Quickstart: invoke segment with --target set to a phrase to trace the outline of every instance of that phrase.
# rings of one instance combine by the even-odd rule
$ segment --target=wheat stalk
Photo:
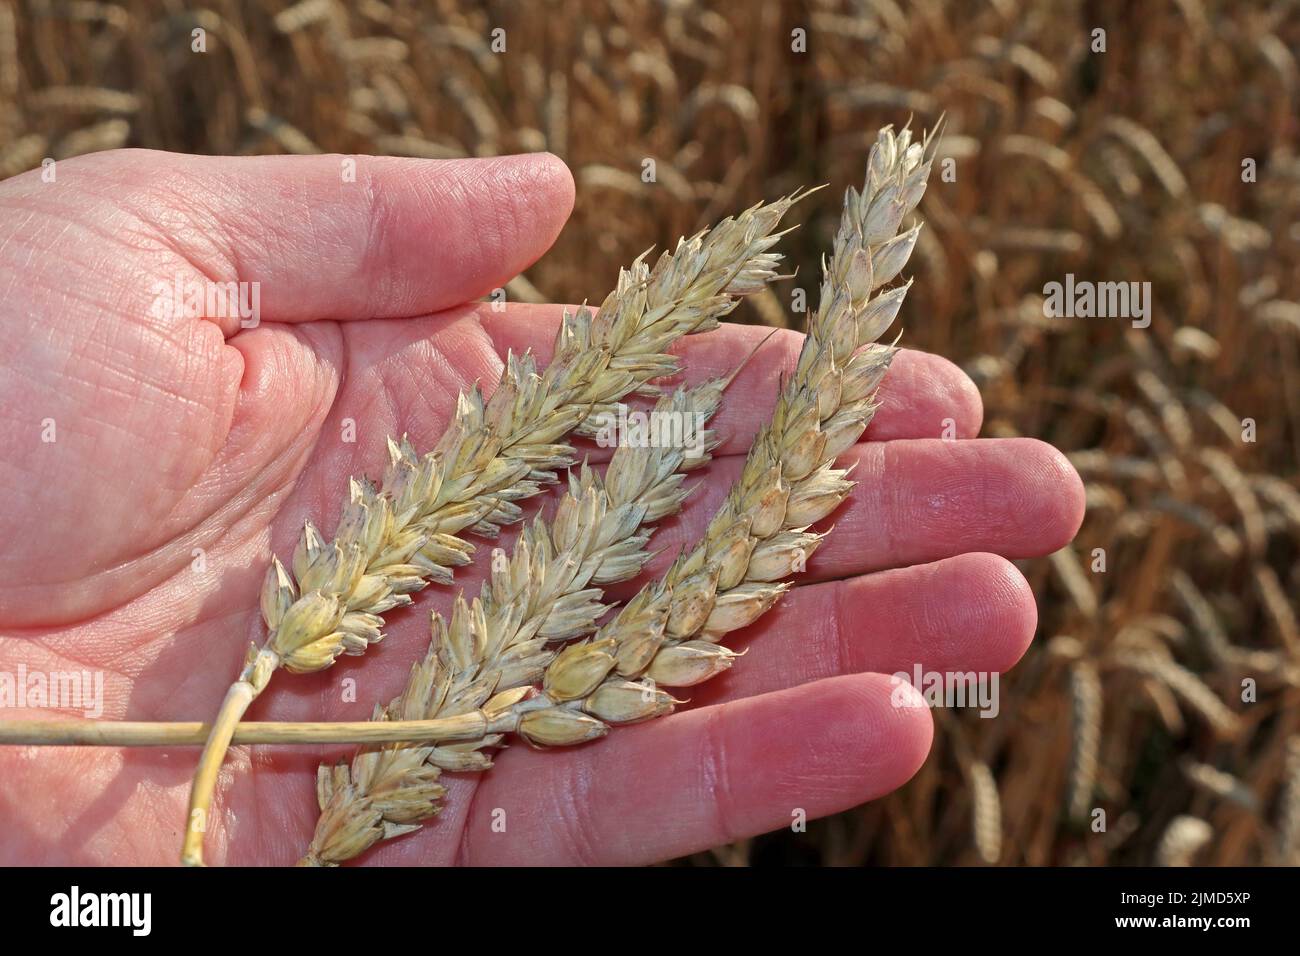
[[[306,524],[289,569],[274,558],[262,589],[261,608],[268,635],[261,650],[250,645],[241,674],[226,694],[194,776],[182,861],[201,865],[203,834],[217,776],[235,726],[278,668],[308,673],[328,668],[340,654],[360,654],[381,638],[382,614],[405,604],[429,581],[450,583],[453,568],[469,563],[473,547],[459,535],[468,530],[490,537],[523,515],[517,503],[555,480],[555,470],[573,464],[573,449],[562,441],[570,431],[591,435],[598,420],[631,391],[650,391],[649,380],[677,371],[678,360],[665,352],[682,335],[711,330],[741,297],[763,288],[774,276],[780,255],[768,251],[780,236],[773,231],[798,194],[771,204],[759,204],[678,245],[649,268],[642,257],[620,273],[618,284],[594,315],[585,308],[563,318],[551,364],[539,375],[530,355],[509,356],[498,388],[486,402],[477,387],[460,398],[454,420],[433,451],[420,458],[406,441],[389,443],[391,462],[380,487],[355,478],[333,542],[326,542],[312,524]]]
[[[570,486],[549,522],[539,517],[523,531],[508,562],[494,569],[472,604],[459,597],[449,623],[434,613],[429,651],[413,668],[403,692],[385,708],[376,708],[376,721],[454,720],[467,713],[483,713],[484,735],[466,744],[448,744],[448,737],[424,746],[393,746],[360,750],[349,762],[319,767],[318,801],[321,814],[303,865],[335,865],[361,854],[376,842],[410,832],[439,811],[443,789],[437,782],[442,770],[486,769],[492,762],[483,751],[514,725],[514,706],[525,701],[552,656],[546,645],[589,632],[606,609],[599,586],[635,578],[648,558],[649,525],[679,510],[689,491],[683,487],[684,473],[706,463],[716,442],[703,426],[715,413],[729,379],[714,379],[662,398],[652,414],[700,423],[691,446],[619,444],[603,478],[587,466],[570,474]]]
[[[670,713],[676,702],[657,686],[692,686],[729,668],[736,654],[717,643],[727,633],[750,624],[775,603],[787,586],[779,581],[800,567],[824,537],[806,529],[836,508],[853,484],[831,464],[861,436],[875,411],[874,394],[894,355],[893,346],[864,349],[891,325],[909,285],[879,291],[902,271],[920,226],[896,236],[900,223],[922,197],[932,157],[928,144],[911,144],[909,130],[883,129],[872,149],[863,193],[849,189],[831,261],[825,264],[821,298],[793,375],[780,394],[772,420],[756,437],[741,475],[700,543],[588,638],[554,653],[538,640],[517,658],[502,654],[493,677],[477,679],[452,709],[483,706],[494,730],[481,742],[427,749],[430,762],[411,772],[416,757],[396,748],[366,754],[363,766],[321,768],[317,788],[322,815],[304,864],[331,863],[354,856],[380,838],[413,830],[442,796],[438,769],[486,770],[492,763],[483,750],[499,743],[501,731],[512,730],[536,746],[560,746],[584,742],[606,734],[610,724],[630,723]],[[494,634],[482,614],[459,602],[449,626],[436,617],[430,653],[390,712],[408,719],[441,712],[449,673],[480,674],[484,636]],[[368,800],[376,773],[383,775],[383,801]],[[401,772],[389,775],[386,761],[401,761]]]
[[[312,744],[363,744],[481,739],[490,729],[481,713],[473,712],[451,718],[384,723],[368,721],[306,722],[240,722],[234,731],[232,743],[297,745]],[[212,725],[200,722],[162,722],[85,719],[55,720],[0,720],[0,745],[133,747],[203,745],[208,738]]]

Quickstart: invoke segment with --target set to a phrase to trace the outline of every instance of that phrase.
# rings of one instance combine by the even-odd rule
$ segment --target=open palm
[[[256,593],[271,553],[288,556],[305,517],[331,530],[349,475],[381,471],[386,435],[407,433],[417,449],[431,448],[450,419],[457,393],[477,380],[491,388],[507,351],[531,348],[547,361],[561,307],[472,303],[528,266],[549,247],[572,207],[572,183],[562,163],[547,155],[447,162],[358,157],[352,182],[341,157],[204,158],[118,150],[59,163],[52,181],[35,171],[0,184],[0,542],[0,672],[102,671],[105,719],[190,720],[211,718],[250,641],[261,638]],[[1049,553],[1070,540],[1082,516],[1082,486],[1060,453],[1034,440],[975,440],[982,409],[973,385],[946,360],[905,350],[889,372],[876,421],[850,454],[860,484],[834,518],[837,529],[780,606],[731,643],[756,651],[696,693],[683,711],[573,750],[541,753],[514,746],[487,776],[449,775],[445,811],[422,830],[369,853],[368,863],[639,863],[662,859],[853,806],[901,786],[924,761],[933,731],[927,710],[896,706],[895,671],[999,671],[1015,664],[1036,628],[1033,595],[1008,559]],[[0,859],[8,863],[159,864],[177,859],[196,749],[138,750],[0,747]],[[206,841],[210,863],[293,863],[315,825],[314,766],[349,748],[296,751],[264,747],[231,750]],[[412,609],[390,615],[386,642],[319,675],[279,675],[248,715],[257,720],[362,719],[398,691],[427,638],[427,610],[450,605],[448,589],[428,588]],[[726,440],[682,516],[664,524],[651,574],[698,534],[737,473],[749,440],[772,406],[778,374],[792,367],[801,337],[785,332],[766,344],[733,384],[716,425]],[[203,280],[258,283],[261,323],[159,313],[159,288]],[[729,371],[755,346],[763,330],[731,325],[683,345],[689,380]],[[483,561],[459,574],[459,583],[476,590]],[[14,710],[2,716],[48,718],[49,710]],[[940,439],[948,419],[960,440]]]

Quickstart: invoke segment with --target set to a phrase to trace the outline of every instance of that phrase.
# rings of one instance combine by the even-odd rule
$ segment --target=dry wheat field
[[[510,300],[576,302],[598,294],[589,277],[613,275],[651,240],[663,245],[757,201],[819,184],[856,182],[878,126],[945,122],[915,255],[905,343],[953,358],[981,385],[987,436],[1037,436],[1065,450],[1088,484],[1088,517],[1075,543],[1047,559],[1020,563],[1038,598],[1041,631],[1024,661],[1002,680],[1000,714],[986,721],[972,710],[937,710],[936,746],[918,776],[893,796],[823,821],[695,856],[691,864],[1300,864],[1300,109],[1300,2],[1204,0],[807,0],[758,3],[675,0],[178,2],[6,1],[0,7],[0,177],[82,153],[128,145],[209,154],[346,152],[441,158],[552,150],[572,168],[578,185],[577,210],[554,250],[506,287]],[[795,277],[749,299],[732,320],[800,328],[797,292],[809,297],[840,212],[837,189],[805,198],[801,228],[781,241]],[[1146,319],[1049,316],[1049,284],[1067,279],[1150,284]],[[207,52],[191,54],[187,38],[202,29]]]

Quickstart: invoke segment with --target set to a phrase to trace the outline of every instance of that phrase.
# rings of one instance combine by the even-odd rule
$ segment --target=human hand
[[[471,303],[532,263],[552,242],[572,206],[572,182],[551,156],[443,162],[363,158],[354,183],[341,182],[339,157],[205,158],[122,150],[60,163],[53,184],[32,173],[0,184],[0,281],[9,313],[0,347],[0,448],[5,464],[0,526],[0,672],[102,671],[106,719],[190,720],[210,717],[260,626],[256,597],[270,553],[289,554],[304,518],[333,520],[349,476],[381,469],[386,435],[407,433],[417,449],[432,447],[448,422],[461,388],[497,380],[506,350],[531,348],[546,362],[561,308]],[[974,440],[982,414],[974,386],[946,360],[904,350],[887,376],[875,422],[850,454],[860,484],[834,518],[837,528],[779,607],[731,643],[757,652],[694,694],[690,709],[570,751],[505,751],[487,776],[451,775],[445,811],[422,830],[370,853],[380,863],[646,863],[789,824],[794,807],[820,817],[884,794],[906,781],[924,760],[933,730],[927,710],[894,707],[893,671],[1002,671],[1021,656],[1036,626],[1032,594],[1008,559],[1049,553],[1070,540],[1082,517],[1082,486],[1060,453],[1032,440]],[[155,864],[175,860],[196,751],[0,748],[0,808],[8,824],[2,855],[8,863]],[[314,771],[320,752],[233,749],[206,842],[211,863],[289,863],[299,858],[315,824]],[[427,638],[426,606],[448,607],[449,589],[428,589],[419,612],[393,613],[384,645],[321,674],[282,678],[250,710],[253,720],[358,720],[396,691]],[[783,332],[765,346],[731,386],[716,426],[728,438],[681,517],[665,524],[654,545],[670,553],[697,537],[738,470],[750,438],[772,407],[777,373],[792,367],[801,337]],[[151,315],[158,288],[179,281],[257,282],[261,323]],[[766,331],[731,325],[682,346],[689,379],[731,370]],[[475,591],[482,567],[460,572],[457,583]],[[493,832],[493,808],[507,810],[507,833]],[[944,418],[954,420],[959,441],[938,439]],[[345,677],[356,681],[355,701],[339,693]]]

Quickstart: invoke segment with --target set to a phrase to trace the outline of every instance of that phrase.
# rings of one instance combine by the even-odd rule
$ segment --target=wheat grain
[[[183,861],[201,864],[203,834],[216,776],[235,724],[278,667],[302,673],[326,669],[343,653],[358,655],[380,639],[383,613],[411,602],[410,595],[431,580],[450,584],[453,568],[469,563],[473,547],[459,535],[468,530],[489,537],[523,515],[517,503],[554,481],[555,470],[573,463],[573,450],[562,441],[571,430],[589,436],[617,400],[678,369],[677,359],[665,352],[682,335],[710,330],[739,300],[773,279],[780,256],[769,251],[780,236],[774,231],[797,194],[767,205],[759,204],[686,241],[648,267],[642,256],[620,274],[618,283],[595,314],[585,308],[563,318],[551,364],[539,375],[531,355],[508,356],[500,384],[487,402],[477,388],[461,395],[453,422],[432,452],[420,458],[406,441],[390,442],[390,463],[381,487],[355,478],[332,543],[307,523],[288,569],[275,558],[264,582],[260,604],[268,636],[261,650],[250,645],[241,673],[224,700],[194,777]]]

